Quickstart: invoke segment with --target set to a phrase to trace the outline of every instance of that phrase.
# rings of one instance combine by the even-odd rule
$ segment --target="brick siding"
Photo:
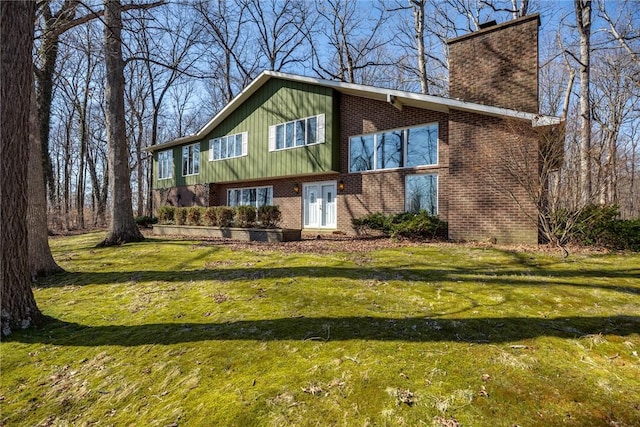
[[[370,213],[381,212],[386,214],[405,212],[405,175],[421,173],[438,173],[438,204],[439,216],[447,221],[448,209],[448,201],[446,195],[449,158],[448,114],[406,106],[401,111],[385,102],[371,100],[343,94],[340,99],[341,147],[341,174],[339,178],[345,182],[345,189],[338,201],[338,227],[341,231],[352,233],[351,218],[356,218]],[[348,173],[349,145],[349,136],[371,133],[384,130],[407,127],[438,122],[438,165],[423,167],[353,173]]]
[[[539,15],[531,15],[459,37],[448,41],[449,51],[449,97],[528,112],[538,113],[538,37]]]
[[[449,237],[454,240],[496,241],[500,243],[525,243],[534,244],[538,242],[537,210],[535,205],[522,186],[520,182],[528,180],[534,183],[538,166],[538,141],[533,133],[529,136],[517,132],[523,127],[507,120],[459,111],[450,111],[450,145],[451,153],[448,190],[449,208]],[[514,173],[510,165],[517,166],[523,173]]]

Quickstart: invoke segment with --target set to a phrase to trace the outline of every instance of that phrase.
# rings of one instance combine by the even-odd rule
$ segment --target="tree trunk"
[[[72,118],[71,116],[66,124],[64,150],[64,177],[63,200],[64,207],[63,211],[65,228],[68,230],[70,229],[70,210],[71,204],[70,199],[71,189],[71,171],[72,167],[71,162],[71,140],[72,126],[71,122]]]
[[[40,134],[35,88],[33,88],[31,98],[30,120],[28,182],[28,209],[27,213],[28,231],[28,250],[29,254],[28,265],[31,276],[44,276],[63,271],[61,267],[57,265],[51,253],[48,241],[47,206],[41,149]]]
[[[36,75],[37,79],[37,88],[38,112],[40,128],[40,141],[42,145],[41,150],[43,167],[43,178],[46,184],[49,188],[49,193],[51,200],[54,195],[54,181],[52,166],[49,154],[50,122],[53,97],[53,82],[58,52],[58,46],[59,36],[57,32],[53,31],[51,27],[55,24],[57,17],[52,16],[49,4],[44,4],[42,9],[45,20],[45,28],[40,49],[40,54],[42,58],[42,67]]]
[[[424,36],[424,27],[425,19],[424,15],[425,9],[425,4],[426,0],[412,0],[411,4],[413,9],[415,34],[417,49],[418,70],[421,87],[421,93],[426,94],[428,93],[428,82],[426,66]]]
[[[590,40],[591,18],[591,0],[575,0],[575,8],[577,27],[580,38],[580,65],[579,69],[580,85],[580,115],[581,119],[580,130],[580,188],[581,202],[585,205],[591,202],[592,194],[591,157],[591,119],[590,96]]]
[[[111,198],[109,204],[109,208],[111,215],[111,222],[108,234],[100,246],[110,246],[144,239],[133,218],[130,180],[129,153],[126,137],[124,99],[125,82],[124,77],[124,62],[122,56],[122,50],[121,31],[122,27],[121,14],[122,6],[119,0],[105,0],[104,20],[106,76],[106,131],[108,152],[109,183]]]
[[[2,77],[0,81],[0,191],[0,291],[2,295],[0,317],[0,329],[2,337],[10,334],[13,330],[25,328],[41,321],[42,317],[32,293],[28,265],[27,193],[28,189],[27,172],[28,167],[30,96],[33,86],[32,54],[35,16],[35,1],[22,1],[0,2],[0,69]]]
[[[58,50],[61,28],[69,24],[75,17],[76,10],[80,2],[76,0],[66,0],[54,15],[51,10],[50,2],[43,2],[40,8],[45,26],[42,36],[42,42],[38,54],[41,59],[41,67],[36,74],[37,84],[37,95],[40,141],[42,146],[40,150],[43,164],[43,178],[49,187],[49,195],[53,200],[55,187],[51,158],[49,152],[50,124],[53,96],[54,78],[58,54]]]

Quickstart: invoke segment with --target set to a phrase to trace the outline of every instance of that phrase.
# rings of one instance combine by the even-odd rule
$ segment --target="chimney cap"
[[[521,24],[534,20],[537,21],[537,25],[540,26],[540,16],[539,12],[534,14],[528,15],[512,20],[482,28],[474,32],[473,32],[444,41],[447,45],[451,45],[460,41],[465,40],[471,38],[491,32],[500,30],[504,28]],[[488,23],[482,24],[482,26],[490,24],[490,22],[486,22]]]

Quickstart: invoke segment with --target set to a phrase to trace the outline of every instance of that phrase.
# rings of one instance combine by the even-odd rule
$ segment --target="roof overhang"
[[[195,134],[178,138],[169,142],[145,148],[145,151],[152,152],[200,140],[204,138],[268,81],[273,78],[321,86],[331,88],[343,94],[390,103],[400,109],[404,106],[408,106],[447,113],[451,110],[457,110],[498,117],[530,121],[533,127],[558,124],[562,121],[559,117],[536,114],[448,98],[356,84],[327,80],[272,71],[264,71]]]

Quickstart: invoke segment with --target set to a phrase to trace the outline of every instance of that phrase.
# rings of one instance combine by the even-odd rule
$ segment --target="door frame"
[[[331,180],[329,181],[308,182],[302,184],[302,205],[301,209],[302,221],[302,228],[317,229],[337,229],[338,214],[337,193],[337,180]],[[306,192],[306,189],[310,186],[316,186],[318,189],[317,201],[318,199],[318,225],[310,226],[305,225]],[[334,191],[334,223],[329,225],[322,225],[322,217],[325,213],[322,209],[323,199],[323,195],[322,186],[331,185]]]

